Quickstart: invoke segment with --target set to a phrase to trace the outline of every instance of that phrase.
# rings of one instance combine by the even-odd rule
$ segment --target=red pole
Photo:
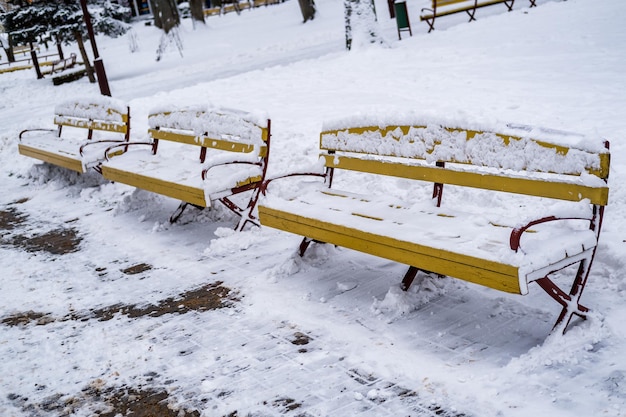
[[[99,56],[96,43],[95,36],[91,20],[87,7],[86,0],[80,0],[84,19],[87,29],[94,56],[94,65],[100,89],[102,95],[111,96],[111,94],[104,66],[102,60]]]

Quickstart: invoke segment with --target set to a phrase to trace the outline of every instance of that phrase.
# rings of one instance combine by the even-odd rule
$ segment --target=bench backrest
[[[208,109],[204,107],[187,108],[159,111],[153,111],[149,116],[149,136],[156,142],[152,152],[157,153],[159,139],[163,140],[198,146],[200,150],[200,159],[203,163],[208,149],[214,149],[245,154],[263,159],[267,158],[270,134],[270,120],[253,114],[231,109]]]
[[[327,124],[320,136],[320,144],[326,167],[332,171],[337,168],[421,180],[439,184],[448,184],[572,201],[590,200],[592,204],[606,205],[608,201],[608,187],[606,183],[609,173],[609,159],[608,142],[589,139],[580,135],[556,131],[533,129],[523,126],[506,125],[499,133],[478,127],[465,128],[439,122],[407,125],[358,126],[344,127],[345,123],[338,121],[331,125]]]
[[[91,139],[94,130],[112,132],[124,134],[125,138],[128,140],[130,132],[130,108],[123,103],[117,100],[105,97],[100,97],[86,100],[77,100],[67,101],[56,106],[54,122],[59,127],[59,137],[64,126],[79,128],[88,129],[88,138]]]
[[[439,7],[443,7],[460,3],[474,2],[476,0],[432,0],[432,7],[434,8]]]

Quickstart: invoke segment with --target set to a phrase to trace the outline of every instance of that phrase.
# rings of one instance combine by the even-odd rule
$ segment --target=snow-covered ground
[[[204,103],[268,113],[272,120],[271,175],[301,169],[316,163],[320,127],[325,121],[357,114],[391,114],[395,109],[481,122],[501,121],[572,131],[611,140],[610,198],[598,252],[583,300],[593,313],[563,336],[548,334],[559,309],[535,284],[526,297],[504,294],[456,280],[420,277],[407,295],[398,290],[406,266],[340,248],[314,246],[302,260],[294,252],[301,238],[264,227],[232,233],[237,220],[223,208],[202,212],[190,209],[176,225],[167,222],[178,202],[122,185],[107,183],[94,173],[81,177],[18,155],[17,136],[23,128],[52,127],[53,105],[67,98],[98,94],[98,87],[85,79],[55,88],[49,79],[36,80],[32,70],[0,75],[0,226],[0,346],[0,416],[92,415],[104,406],[88,393],[119,387],[165,390],[172,406],[210,416],[433,416],[439,408],[447,415],[483,416],[625,416],[626,410],[626,285],[622,277],[626,255],[626,164],[626,119],[626,27],[623,23],[626,5],[622,0],[538,0],[536,9],[519,0],[510,14],[498,5],[480,10],[470,25],[462,15],[439,19],[432,34],[418,17],[427,0],[408,2],[414,35],[399,41],[385,1],[376,0],[382,44],[360,45],[345,51],[341,0],[317,0],[318,17],[304,25],[296,0],[282,4],[208,19],[206,27],[193,29],[189,20],[182,22],[183,57],[172,45],[160,62],[155,60],[160,31],[139,21],[133,25],[140,50],[130,54],[128,38],[97,40],[114,97],[131,105],[133,138],[144,140],[149,109],[171,103]],[[104,319],[96,313],[115,307],[155,305],[217,282],[231,291],[229,307],[205,311],[181,307],[181,314],[117,314]],[[78,234],[78,250],[64,254],[25,249],[28,243],[59,229]],[[398,198],[406,197],[406,181],[384,180],[375,186]],[[451,190],[445,195],[453,202],[481,203],[469,193]],[[11,325],[14,317],[33,317],[22,325]],[[357,188],[363,185],[346,175],[347,186]]]

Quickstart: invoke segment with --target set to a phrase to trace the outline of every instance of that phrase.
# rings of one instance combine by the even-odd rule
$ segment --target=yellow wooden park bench
[[[130,111],[128,106],[120,101],[108,97],[98,96],[98,97],[69,100],[56,106],[55,110],[54,123],[57,129],[30,129],[22,131],[19,136],[18,150],[20,154],[81,173],[97,165],[103,157],[104,144],[113,142],[115,143],[128,141],[130,133]],[[100,144],[100,148],[93,146],[96,142]]]
[[[253,0],[252,3],[254,8],[264,6],[266,6],[278,4],[283,2],[285,0]]]
[[[435,18],[442,17],[458,13],[466,12],[469,17],[469,21],[474,21],[477,9],[493,5],[502,3],[507,7],[508,11],[511,11],[515,0],[431,0],[431,8],[423,8],[421,11],[422,13],[419,20],[428,22],[430,32],[436,28],[434,28]],[[535,0],[531,0],[532,4]]]
[[[258,224],[253,212],[258,196],[258,187],[265,178],[270,146],[270,120],[259,115],[229,109],[208,108],[204,106],[155,110],[149,116],[149,142],[132,142],[106,149],[105,158],[99,168],[104,178],[179,200],[181,204],[169,220],[175,222],[189,204],[199,208],[206,208],[218,201],[241,217],[235,230],[242,230],[248,222]],[[237,204],[229,197],[252,190],[245,204]],[[122,154],[118,151],[128,149]]]
[[[229,13],[234,11],[239,14],[243,10],[250,9],[252,4],[248,1],[242,1],[234,0],[231,2],[222,2],[221,14]]]
[[[320,137],[320,149],[325,171],[316,174],[294,173],[278,178],[314,175],[324,178],[325,184],[314,181],[300,187],[304,191],[283,199],[278,183],[267,189],[274,179],[264,182],[258,208],[260,224],[304,236],[299,252],[302,256],[312,241],[330,243],[409,265],[402,287],[408,289],[418,271],[457,278],[509,293],[527,294],[530,282],[535,282],[563,307],[555,326],[565,331],[573,314],[584,317],[588,310],[580,301],[597,247],[604,209],[608,201],[609,150],[607,142],[561,132],[506,125],[496,133],[481,126],[412,120],[374,126],[364,117],[362,124],[350,120],[327,124]],[[407,193],[400,199],[385,195],[383,179],[400,178]],[[562,289],[551,276],[558,271],[559,281],[571,273],[570,288]],[[349,188],[332,187],[343,178],[350,177]],[[355,193],[355,183],[379,191]],[[443,205],[444,187],[448,190],[451,205]]]

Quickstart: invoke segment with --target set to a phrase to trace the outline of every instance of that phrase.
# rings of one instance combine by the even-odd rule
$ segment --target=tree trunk
[[[94,74],[94,70],[90,63],[90,61],[85,48],[82,35],[79,31],[75,31],[74,34],[83,61],[85,66],[86,71],[88,78],[91,83],[95,83],[96,81]]]
[[[195,28],[195,23],[197,22],[205,24],[203,5],[204,0],[189,0],[190,9],[192,21]]]
[[[160,13],[158,13],[157,0],[149,0],[150,6],[150,8],[152,12],[155,26],[162,29],[163,26]]]
[[[59,57],[60,61],[64,59],[64,54],[61,43],[59,40],[59,39],[58,35],[56,38],[56,42],[57,50]]]
[[[15,62],[15,57],[13,51],[12,37],[10,33],[8,35],[8,49],[5,49],[7,56],[8,62],[12,63]]]
[[[378,35],[378,26],[374,1],[372,0],[344,0],[344,11],[346,38],[346,48],[349,50],[355,46],[363,46],[381,41]]]
[[[37,78],[40,79],[44,78],[44,77],[41,71],[38,60],[37,55],[32,42],[29,42],[31,58],[37,75]]]
[[[164,30],[166,34],[172,29],[180,24],[180,16],[178,10],[176,0],[151,0],[153,7],[153,14],[156,26]]]
[[[314,0],[298,0],[300,8],[302,13],[303,19],[303,23],[305,23],[309,20],[313,20],[315,16],[316,10]]]

